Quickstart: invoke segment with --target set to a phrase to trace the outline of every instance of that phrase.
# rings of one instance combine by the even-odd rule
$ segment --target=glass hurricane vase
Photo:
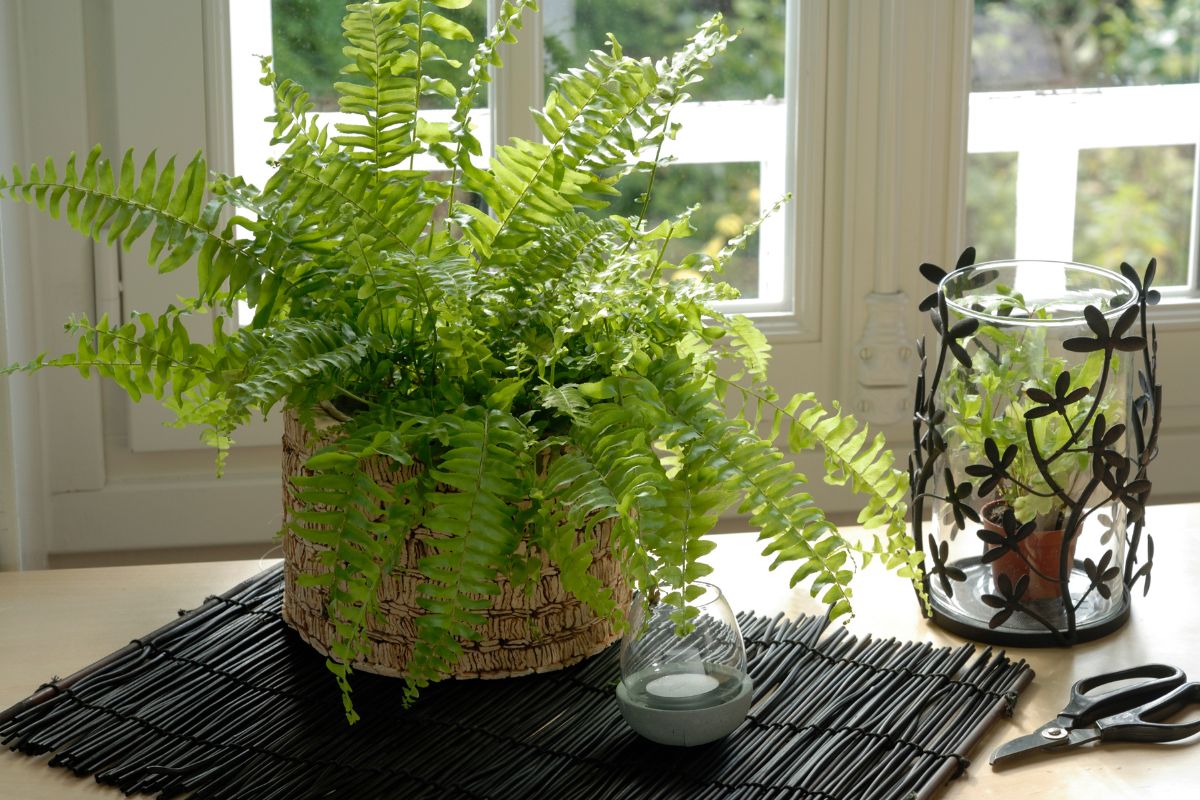
[[[1146,468],[1154,453],[1159,419],[1154,350],[1146,324],[1146,306],[1158,298],[1149,288],[1153,267],[1144,282],[1131,267],[1120,273],[1081,264],[1041,261],[992,262],[974,265],[965,257],[951,273],[923,264],[922,272],[939,286],[924,302],[938,336],[933,347],[921,346],[922,369],[914,418],[913,519],[917,545],[925,550],[925,609],[939,625],[960,634],[997,643],[1028,646],[1067,644],[1098,638],[1120,627],[1130,615],[1129,590],[1138,579],[1148,579],[1148,561],[1139,563],[1143,514],[1150,488]]]

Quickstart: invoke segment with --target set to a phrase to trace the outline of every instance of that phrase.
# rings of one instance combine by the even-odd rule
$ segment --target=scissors
[[[997,748],[989,759],[993,766],[1032,751],[1057,752],[1095,741],[1166,742],[1184,739],[1200,732],[1200,719],[1182,723],[1163,723],[1159,722],[1191,704],[1200,704],[1200,683],[1187,683],[1185,673],[1176,667],[1160,664],[1148,664],[1114,672],[1102,674],[1080,680],[1072,686],[1069,702],[1057,716],[1033,733],[1013,739]],[[1139,678],[1148,680],[1092,695],[1087,693],[1104,685]]]

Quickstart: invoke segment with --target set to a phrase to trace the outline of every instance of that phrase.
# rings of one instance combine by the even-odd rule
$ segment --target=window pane
[[[1012,257],[1083,261],[1114,269],[1124,260],[1142,268],[1151,256],[1159,260],[1159,285],[1196,286],[1193,243],[1195,153],[1200,123],[1200,0],[1132,0],[1125,2],[1058,0],[976,0],[972,45],[973,76],[968,137],[967,202],[970,242],[978,245],[982,259]]]
[[[1076,202],[1075,259],[1113,269],[1126,260],[1141,269],[1152,255],[1158,258],[1158,282],[1165,285],[1186,283],[1195,161],[1195,146],[1119,148],[1085,150],[1080,153],[1078,190]]]
[[[977,91],[1004,91],[1024,89],[1060,89],[1115,86],[1194,83],[1200,73],[1197,48],[1200,19],[1194,0],[1155,0],[1151,2],[1113,2],[1109,0],[976,0],[972,51],[973,71],[972,88]]]
[[[342,52],[343,44],[341,21],[346,11],[346,0],[271,0],[272,38],[272,51],[276,73],[297,82],[309,91],[318,111],[336,111],[338,107],[334,83],[344,79],[338,74],[347,61]],[[460,10],[438,9],[438,13],[448,17],[468,28],[478,42],[487,32],[487,0],[478,0],[470,6]],[[474,51],[475,42],[438,41],[448,58],[465,63]],[[435,78],[446,78],[457,84],[452,66],[445,63],[429,64],[427,74]],[[426,95],[421,98],[421,108],[451,108],[452,104],[443,97]],[[486,93],[481,93],[475,104],[486,105]]]
[[[1014,257],[1015,252],[1016,181],[1017,153],[979,153],[969,155],[967,161],[966,217],[967,241],[975,246],[981,255],[989,261]]]
[[[787,121],[785,92],[788,1],[782,0],[546,0],[540,3],[543,16],[545,81],[549,91],[552,76],[583,63],[592,49],[606,49],[606,37],[611,31],[628,57],[661,59],[682,47],[704,21],[719,11],[730,28],[741,33],[692,89],[691,101],[677,108],[671,119],[682,126],[677,137],[667,142],[662,153],[675,161],[655,179],[650,217],[655,221],[698,203],[702,209],[692,218],[698,232],[691,242],[671,242],[667,255],[675,261],[691,250],[715,251],[787,192]],[[761,307],[787,308],[784,256],[787,232],[783,217],[769,221],[729,265],[725,279],[741,291],[743,299],[759,301]],[[646,176],[632,175],[622,181],[623,200],[607,211],[638,214],[633,199],[646,188]]]
[[[784,96],[785,15],[786,3],[782,0],[544,0],[542,4],[546,78],[584,63],[590,50],[604,48],[608,32],[614,34],[628,56],[659,58],[675,51],[695,32],[697,26],[716,12],[722,12],[731,31],[741,29],[740,37],[721,57],[717,65],[706,73],[693,98],[700,101],[757,99]]]
[[[703,252],[714,255],[748,223],[757,218],[760,206],[759,185],[760,165],[756,162],[709,164],[673,164],[660,170],[656,177],[647,218],[651,226],[686,209],[701,197],[705,202],[691,220],[697,232],[691,239],[671,241],[667,246],[666,259],[676,264],[691,252]],[[756,234],[730,261],[722,279],[739,289],[744,300],[758,298],[758,266],[759,238]],[[604,213],[636,216],[641,208],[639,198],[647,187],[646,175],[636,175],[621,183],[622,193]]]

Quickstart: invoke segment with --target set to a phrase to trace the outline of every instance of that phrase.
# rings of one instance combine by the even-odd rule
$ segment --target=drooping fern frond
[[[725,319],[732,349],[746,371],[757,381],[766,381],[770,354],[770,344],[766,337],[749,318],[743,315],[731,315]]]
[[[210,302],[215,295],[211,287],[229,279],[230,275],[260,276],[268,267],[218,229],[221,203],[206,201],[207,168],[204,158],[198,154],[184,168],[177,180],[173,157],[159,170],[152,152],[138,172],[132,152],[127,150],[117,173],[98,147],[92,149],[81,168],[71,153],[60,176],[54,160],[48,158],[42,167],[31,165],[27,177],[16,167],[10,179],[0,176],[0,194],[32,204],[56,218],[65,213],[66,221],[77,231],[96,240],[117,243],[126,251],[149,231],[150,235],[148,263],[162,273],[177,269],[193,257],[197,257],[201,301]]]
[[[352,723],[359,719],[350,698],[349,677],[354,661],[368,649],[364,639],[367,620],[378,607],[377,591],[384,574],[381,547],[390,552],[400,547],[414,518],[401,513],[410,506],[398,502],[363,469],[353,441],[344,441],[319,450],[303,465],[310,474],[291,476],[289,491],[303,507],[293,510],[288,525],[293,533],[322,547],[321,556],[326,571],[301,577],[301,585],[320,586],[328,593],[330,618],[338,634],[330,646],[332,658],[326,660],[340,687],[348,720]],[[381,514],[381,508],[390,509],[387,515]]]
[[[529,494],[532,462],[521,423],[502,411],[471,406],[437,420],[446,451],[429,475],[446,488],[430,495],[430,506],[423,520],[434,536],[429,540],[436,553],[423,559],[419,566],[427,579],[422,585],[417,601],[425,613],[417,618],[418,636],[407,671],[406,683],[409,696],[452,669],[462,652],[460,640],[476,640],[492,596],[498,593],[497,574],[522,538],[513,523],[516,504]]]
[[[735,493],[727,482],[713,479],[704,467],[686,459],[681,468],[672,476],[671,488],[666,497],[666,514],[673,522],[666,534],[657,577],[669,589],[661,599],[674,607],[670,615],[679,633],[689,633],[694,627],[694,621],[701,612],[690,604],[704,593],[704,589],[694,583],[712,572],[712,566],[700,560],[716,547],[716,542],[702,537],[712,531],[721,513],[730,505]]]
[[[811,593],[829,605],[832,618],[849,612],[851,571],[847,562],[846,543],[809,494],[798,489],[804,480],[779,450],[753,432],[744,420],[727,418],[708,379],[692,374],[688,361],[681,359],[665,367],[655,378],[671,420],[666,430],[668,444],[679,447],[692,470],[707,470],[718,477],[726,491],[736,491],[741,498],[741,510],[749,514],[751,523],[759,532],[759,539],[768,542],[763,554],[774,555],[772,569],[788,562],[798,562],[791,579],[792,586],[809,579]]]
[[[192,342],[183,321],[188,312],[170,307],[165,314],[156,317],[146,313],[139,314],[125,324],[111,324],[106,314],[94,325],[82,316],[67,324],[67,331],[77,337],[77,352],[63,356],[48,364],[52,366],[73,366],[86,376],[92,373],[112,380],[136,401],[146,394],[160,401],[166,396],[180,397],[185,393],[210,382],[215,365],[212,355],[206,347]]]
[[[541,524],[536,526],[531,538],[535,544],[547,553],[560,570],[560,578],[564,587],[601,617],[610,618],[617,610],[611,591],[589,572],[597,542],[595,531],[597,525],[607,520],[619,520],[618,502],[605,481],[605,477],[584,453],[567,451],[554,457],[539,484],[541,495],[549,501],[540,505],[545,516]]]
[[[871,438],[869,428],[850,415],[842,413],[838,404],[831,413],[810,393],[798,393],[785,403],[780,402],[770,390],[761,391],[732,383],[715,371],[709,371],[712,380],[740,393],[756,407],[756,418],[770,417],[772,441],[786,423],[788,448],[795,454],[819,447],[823,455],[827,484],[848,486],[856,494],[866,498],[868,504],[860,511],[857,522],[869,531],[883,529],[883,538],[876,536],[870,543],[853,545],[865,560],[879,556],[886,566],[914,583],[920,595],[925,596],[919,575],[920,555],[909,535],[906,522],[909,479],[907,473],[894,468],[895,455],[886,447],[886,439],[881,432]]]
[[[801,393],[794,396],[780,412],[788,418],[788,438],[790,447],[797,451],[817,446],[823,451],[827,483],[848,486],[857,494],[867,498],[867,504],[859,513],[858,522],[868,530],[883,529],[884,541],[877,538],[868,545],[858,549],[866,556],[876,555],[882,558],[886,566],[912,581],[920,596],[924,596],[920,572],[920,554],[912,541],[906,524],[909,477],[905,472],[894,469],[894,455],[886,445],[886,439],[881,432],[871,437],[867,426],[859,424],[853,416],[843,413],[836,402],[832,411],[827,410],[811,393]]]
[[[229,351],[245,353],[245,362],[233,375],[229,398],[234,409],[256,408],[265,413],[284,400],[293,407],[310,407],[332,398],[330,387],[353,381],[342,376],[352,375],[362,365],[373,348],[371,337],[358,335],[350,326],[311,320],[289,320],[268,330],[241,329],[235,334],[241,341],[236,345],[230,344]]]
[[[621,555],[627,578],[640,586],[651,586],[657,564],[657,553],[662,549],[664,532],[670,521],[666,513],[665,496],[671,483],[653,446],[657,416],[638,411],[636,399],[620,396],[610,383],[585,390],[608,398],[592,404],[585,422],[574,425],[568,438],[586,467],[575,473],[575,481],[594,481],[603,491],[594,498],[613,498],[617,515],[613,531],[613,545]],[[561,482],[555,490],[562,496],[584,494],[586,487]],[[596,505],[591,511],[601,514],[605,508]]]

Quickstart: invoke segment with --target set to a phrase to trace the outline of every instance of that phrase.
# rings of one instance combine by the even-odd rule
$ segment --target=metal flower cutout
[[[1130,521],[1137,521],[1143,519],[1145,511],[1143,499],[1145,494],[1151,489],[1151,481],[1144,479],[1136,479],[1125,483],[1129,473],[1129,461],[1125,461],[1113,470],[1105,469],[1101,475],[1101,480],[1111,492],[1114,498],[1120,502],[1128,509]]]
[[[1108,583],[1120,575],[1120,568],[1116,566],[1110,566],[1114,552],[1110,549],[1105,552],[1098,564],[1088,558],[1084,560],[1084,569],[1097,593],[1106,600],[1111,598],[1111,589]]]
[[[937,408],[930,416],[917,412],[915,416],[924,426],[925,431],[921,438],[921,444],[927,448],[931,453],[940,454],[946,450],[946,444],[941,432],[945,418],[945,411]]]
[[[1029,575],[1023,575],[1016,581],[1015,586],[1007,575],[1002,574],[997,577],[996,584],[999,595],[985,594],[980,596],[980,600],[989,607],[999,609],[997,613],[991,617],[988,623],[989,629],[995,629],[1004,623],[1014,612],[1022,609],[1020,601],[1029,586]]]
[[[971,496],[972,488],[970,482],[964,481],[956,485],[951,471],[948,466],[944,471],[946,494],[945,501],[949,504],[958,529],[966,529],[966,519],[976,523],[980,523],[980,518],[976,510],[965,502]]]
[[[932,534],[929,534],[929,552],[934,564],[929,570],[929,575],[938,577],[944,591],[949,597],[953,597],[953,590],[951,581],[964,582],[967,576],[964,571],[947,563],[949,552],[949,543],[943,540],[939,546]]]
[[[1100,545],[1107,545],[1117,535],[1119,531],[1124,531],[1125,527],[1125,515],[1123,510],[1118,507],[1116,511],[1113,515],[1103,514],[1099,514],[1097,518],[1104,531],[1100,539]]]
[[[1008,469],[1015,459],[1018,453],[1017,445],[1009,445],[1002,455],[993,439],[989,437],[984,442],[984,449],[988,464],[975,464],[967,466],[964,470],[971,476],[985,479],[978,484],[977,491],[979,497],[983,497],[990,493],[1000,481],[1008,477]]]
[[[1103,481],[1103,475],[1101,462],[1110,469],[1116,469],[1126,461],[1125,454],[1110,448],[1117,443],[1125,433],[1126,425],[1118,423],[1111,428],[1107,428],[1105,415],[1101,413],[1095,417],[1092,431],[1091,444],[1087,447],[1087,451],[1093,454],[1093,474]]]
[[[1084,316],[1088,326],[1096,336],[1092,337],[1074,337],[1063,341],[1063,347],[1067,350],[1084,353],[1104,350],[1110,353],[1115,350],[1130,352],[1138,351],[1145,348],[1145,339],[1140,336],[1123,336],[1139,316],[1140,308],[1138,304],[1134,304],[1123,313],[1110,330],[1108,323],[1103,314],[1096,306],[1090,305],[1084,308]]]
[[[1156,305],[1161,299],[1161,294],[1156,290],[1150,288],[1156,273],[1157,265],[1156,258],[1151,258],[1146,269],[1144,281],[1132,266],[1125,262],[1121,262],[1120,269],[1121,274],[1132,282],[1140,293],[1145,294],[1145,301],[1147,305]]]
[[[962,319],[952,325],[949,324],[949,313],[944,295],[937,293],[937,301],[938,313],[933,318],[933,326],[941,338],[943,343],[965,368],[970,369],[972,365],[971,357],[959,340],[964,339],[974,334],[979,329],[979,319],[972,317]]]
[[[1009,552],[1020,554],[1020,543],[1032,535],[1036,529],[1036,520],[1031,520],[1022,524],[1018,522],[1011,508],[1007,508],[1004,513],[1001,524],[1002,534],[985,528],[978,529],[977,536],[989,547],[980,558],[981,563],[990,563],[999,559]]]
[[[1147,559],[1138,569],[1129,581],[1129,585],[1130,591],[1139,579],[1144,578],[1143,591],[1143,596],[1147,595],[1150,587],[1151,577],[1151,571],[1153,566],[1154,552],[1154,545],[1153,536],[1147,535]]]
[[[1024,419],[1035,419],[1057,413],[1068,417],[1067,407],[1079,401],[1089,394],[1089,387],[1081,386],[1071,391],[1070,384],[1070,376],[1068,371],[1063,371],[1058,376],[1055,383],[1053,394],[1042,389],[1034,387],[1026,389],[1026,395],[1034,402],[1040,404],[1025,412]]]
[[[922,275],[936,287],[947,274],[947,271],[936,265],[927,262],[920,265],[919,270]],[[974,265],[976,254],[975,247],[967,247],[959,256],[953,271],[965,268]],[[918,307],[921,312],[932,310],[938,303],[938,292],[935,288],[935,291],[923,299]]]

